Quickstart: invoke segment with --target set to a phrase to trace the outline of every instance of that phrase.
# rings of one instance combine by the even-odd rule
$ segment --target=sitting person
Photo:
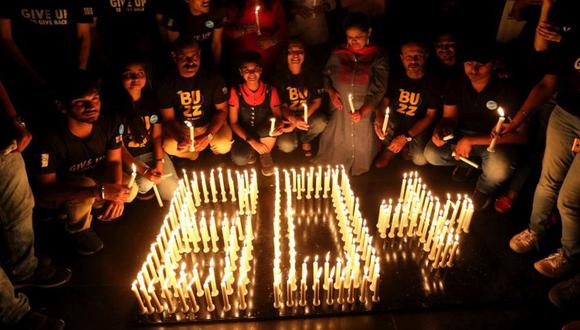
[[[511,176],[517,156],[515,151],[517,145],[526,143],[526,135],[524,131],[497,139],[497,146],[495,152],[489,152],[487,148],[491,141],[490,132],[495,126],[498,121],[498,108],[502,108],[508,117],[517,107],[517,99],[515,90],[508,81],[502,80],[492,74],[492,55],[488,47],[474,47],[464,55],[464,77],[451,83],[443,101],[443,116],[433,133],[432,138],[425,148],[425,157],[430,164],[440,166],[450,166],[457,165],[453,173],[453,179],[458,182],[467,180],[471,167],[460,161],[460,157],[467,158],[474,157],[482,159],[482,173],[479,177],[472,197],[476,210],[483,209],[489,204],[491,195]]]
[[[287,129],[292,131],[279,137],[277,141],[278,147],[284,152],[291,152],[297,148],[299,139],[302,145],[302,149],[307,157],[312,156],[312,148],[311,143],[325,128],[328,120],[327,117],[320,108],[322,103],[322,97],[320,93],[322,89],[322,81],[307,67],[305,67],[305,47],[301,42],[291,41],[288,46],[286,65],[284,65],[284,70],[277,75],[275,85],[278,92],[280,93],[282,113],[284,118],[291,123]],[[308,117],[308,122],[304,122],[305,106],[307,107]]]
[[[231,157],[235,164],[241,166],[254,163],[258,154],[262,166],[261,171],[264,176],[270,176],[274,174],[274,164],[271,156],[271,152],[276,142],[276,137],[283,133],[283,123],[280,108],[280,101],[276,89],[266,84],[261,81],[262,66],[259,53],[250,51],[244,53],[240,61],[239,70],[244,82],[237,87],[233,87],[230,92],[229,105],[229,117],[232,128],[237,137],[232,149]],[[271,119],[275,119],[274,130],[272,130]]]
[[[171,160],[162,148],[162,127],[158,113],[159,105],[156,94],[150,88],[146,87],[148,83],[146,66],[138,61],[130,61],[124,66],[121,79],[122,89],[117,95],[115,104],[120,107],[118,114],[125,127],[123,138],[124,142],[123,151],[123,162],[126,171],[132,163],[135,163],[138,175],[136,179],[136,183],[141,194],[145,194],[151,190],[154,184],[158,186],[159,194],[162,200],[170,201],[177,186],[178,178]],[[162,177],[165,173],[169,177]]]
[[[190,37],[181,37],[176,40],[172,53],[173,59],[177,67],[177,73],[171,74],[159,84],[158,92],[161,112],[165,130],[163,145],[164,151],[173,156],[194,160],[198,158],[200,152],[209,147],[214,154],[225,154],[230,151],[232,143],[232,132],[226,122],[227,112],[227,88],[219,75],[200,69],[201,59],[201,51],[197,42]],[[194,128],[194,142],[190,140],[189,124]]]
[[[129,177],[122,172],[122,155],[121,151],[123,127],[117,120],[100,115],[101,109],[100,93],[96,81],[85,74],[80,74],[69,81],[61,96],[61,111],[65,114],[65,119],[61,126],[53,129],[41,140],[39,187],[36,198],[39,206],[46,208],[64,209],[67,216],[66,230],[72,234],[78,254],[88,255],[98,252],[103,248],[103,243],[91,227],[92,209],[103,209],[98,219],[105,221],[114,220],[122,215],[125,203],[131,202],[137,194],[137,186],[128,187]]]
[[[385,148],[379,155],[375,161],[375,167],[380,168],[386,167],[395,156],[406,147],[410,157],[415,165],[425,165],[424,149],[429,137],[428,129],[433,124],[439,105],[440,94],[439,89],[440,84],[435,77],[425,72],[425,65],[428,54],[425,46],[415,41],[409,41],[402,44],[400,56],[405,72],[398,75],[392,75],[387,88],[387,93],[380,107],[377,108],[374,125],[376,134],[384,143]],[[389,124],[395,129],[382,131],[387,106],[393,110],[389,115]]]
[[[433,43],[434,53],[433,71],[445,83],[449,82],[450,80],[463,75],[462,63],[458,58],[457,50],[458,44],[457,39],[453,33],[448,31],[441,31],[435,38]]]

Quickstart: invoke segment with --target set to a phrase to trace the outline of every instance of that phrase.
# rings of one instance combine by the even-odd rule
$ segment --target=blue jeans
[[[38,261],[34,253],[34,236],[32,224],[32,215],[34,204],[34,200],[28,180],[24,162],[20,153],[13,153],[0,156],[0,204],[1,244],[0,249],[1,253],[0,284],[0,324],[12,324],[20,320],[30,309],[27,297],[20,293],[16,294],[10,280],[23,280],[33,276]]]
[[[169,156],[164,152],[164,165],[163,163],[164,174],[171,174],[171,176],[162,179],[162,180],[158,186],[159,193],[162,200],[168,201],[172,199],[174,191],[177,189],[179,179],[172,162]],[[145,193],[152,189],[153,185],[153,182],[142,176],[138,175],[135,181],[140,193]],[[153,152],[149,152],[135,157],[151,167],[155,167],[155,158]]]
[[[562,235],[561,242],[564,253],[568,258],[580,258],[580,154],[574,154],[571,149],[574,139],[580,137],[580,119],[557,106],[550,117],[546,135],[546,146],[543,159],[541,176],[535,191],[530,222],[530,229],[541,235],[545,234],[547,221],[556,204],[560,214],[562,223]]]
[[[482,162],[481,166],[482,172],[477,181],[476,185],[476,189],[482,193],[490,195],[511,176],[515,168],[515,162],[517,158],[516,150],[516,146],[510,145],[497,145],[494,154],[487,151],[487,145],[473,145],[469,158],[479,158]],[[427,145],[424,151],[424,155],[426,159],[430,164],[438,166],[453,166],[458,164],[463,166],[463,162],[455,160],[451,155],[455,147],[454,145],[446,144],[441,147],[435,146],[431,140]]]
[[[427,143],[431,136],[429,130],[415,137],[412,141],[407,143],[407,147],[409,152],[409,156],[414,164],[418,166],[422,166],[427,164],[427,161],[424,155],[424,150]],[[383,152],[385,152],[395,136],[397,136],[400,134],[389,134],[381,143],[383,146]]]
[[[328,122],[328,119],[324,113],[323,114],[320,108],[313,116],[309,118],[309,122],[310,128],[306,131],[296,129],[292,132],[286,133],[282,135],[277,138],[277,146],[282,152],[289,153],[295,150],[298,146],[298,140],[303,143],[309,143],[313,140],[324,131]]]

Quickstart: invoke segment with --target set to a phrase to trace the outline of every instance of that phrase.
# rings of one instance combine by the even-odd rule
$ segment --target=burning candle
[[[276,119],[277,118],[273,117],[271,118],[270,119],[270,127],[269,136],[273,136],[275,128],[275,125]]]
[[[335,271],[335,267],[333,266],[331,270],[330,274],[328,277],[328,283],[326,291],[326,301],[327,305],[333,305],[333,290],[334,292],[333,284],[333,280]]]
[[[407,173],[404,173],[404,179],[403,177],[401,188],[399,200],[403,200],[404,194],[406,190],[405,191],[405,187],[407,179]]]
[[[260,24],[259,13],[261,8],[258,4],[255,8],[255,15],[257,31],[257,35],[260,36],[261,34]]]
[[[209,201],[209,191],[208,191],[206,182],[205,177],[205,173],[203,172],[201,172],[201,178],[200,178],[202,185],[202,189],[204,197],[204,203],[208,203]]]
[[[223,310],[227,312],[228,311],[231,309],[231,304],[230,306],[229,298],[227,293],[226,282],[223,280],[222,280],[220,285],[221,289],[223,304]]]
[[[210,185],[212,200],[213,203],[217,203],[218,202],[217,197],[217,191],[215,179],[214,171],[213,168],[210,172]]]
[[[342,262],[341,258],[337,258],[336,271],[336,276],[334,286],[335,289],[338,289],[339,285],[342,268]]]
[[[353,97],[352,93],[349,93],[348,96],[348,100],[351,112],[352,113],[356,112],[355,111],[354,105],[353,102]]]
[[[323,287],[324,289],[328,289],[329,277],[329,264],[330,252],[331,251],[327,252],[324,265],[324,278]]]
[[[308,105],[305,103],[302,104],[302,105],[304,112],[304,121],[307,125],[308,123]]]
[[[459,238],[459,234],[456,234],[455,237],[449,256],[449,260],[447,262],[447,267],[451,267],[454,265],[454,261],[456,256],[456,252],[458,247]]]
[[[498,111],[499,116],[498,121],[495,127],[495,132],[496,134],[492,140],[488,148],[487,149],[488,152],[495,152],[495,147],[499,133],[501,132],[501,127],[505,120],[505,115],[504,111],[501,106],[500,108],[499,106]]]
[[[210,281],[210,276],[208,276],[203,286],[206,302],[207,311],[210,312],[214,311],[215,310],[215,306],[212,299],[212,294],[211,294],[209,285]]]
[[[195,152],[195,140],[194,125],[189,121],[185,121],[185,125],[189,128],[189,132],[190,142],[189,152]]]
[[[223,172],[221,167],[219,167],[218,170],[218,174],[220,189],[222,200],[222,202],[227,202],[227,198],[225,186],[224,181]]]
[[[313,304],[315,306],[319,306],[320,304],[320,278],[322,274],[322,269],[318,269],[314,274],[313,293],[314,291]]]
[[[134,163],[131,165],[131,169],[132,171],[130,180],[128,184],[128,188],[132,188],[133,184],[134,184],[137,173],[136,172],[136,166]]]
[[[388,106],[385,111],[385,115],[382,127],[382,131],[383,135],[386,134],[387,129],[388,125],[389,117],[390,110]],[[384,139],[384,138],[385,137],[381,138]]]
[[[143,300],[136,286],[136,281],[134,281],[131,286],[131,290],[134,294],[138,302],[139,306],[140,313],[143,314],[147,313],[148,311],[143,301],[146,299],[144,295]]]

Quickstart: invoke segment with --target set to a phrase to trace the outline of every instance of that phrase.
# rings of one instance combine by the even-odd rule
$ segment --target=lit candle
[[[201,177],[202,189],[204,197],[204,203],[208,203],[209,201],[209,191],[208,191],[204,172],[201,172]]]
[[[218,174],[220,189],[222,200],[222,202],[227,202],[227,198],[224,181],[223,172],[221,167],[219,167],[218,170]]]
[[[192,310],[195,314],[196,313],[198,312],[200,308],[194,293],[193,292],[193,288],[192,288],[194,280],[194,278],[192,278],[187,287],[187,293],[192,305]]]
[[[217,197],[217,191],[215,179],[214,171],[213,168],[210,172],[210,185],[212,200],[213,203],[217,203],[218,202]]]
[[[307,125],[308,123],[308,105],[305,103],[301,104],[302,108],[303,106],[304,114],[304,121]]]
[[[322,269],[318,269],[315,273],[313,281],[314,281],[313,286],[314,295],[313,300],[313,305],[315,306],[319,306],[320,304],[320,278],[322,274]]]
[[[255,15],[257,31],[257,35],[260,36],[261,34],[260,24],[259,13],[261,8],[259,5],[255,7]]]
[[[131,290],[134,294],[137,299],[139,306],[140,313],[143,314],[147,313],[148,311],[143,302],[146,298],[144,295],[143,300],[136,286],[136,281],[134,281],[131,286]]]
[[[228,179],[228,183],[230,195],[230,198],[232,202],[236,202],[236,195],[234,187],[234,183],[231,170],[229,168],[227,171]]]
[[[343,274],[339,279],[338,282],[338,296],[337,301],[339,304],[343,304],[344,302],[343,295],[344,283],[345,279]]]
[[[390,110],[388,106],[385,111],[385,115],[382,127],[382,133],[385,134],[386,134],[387,129],[388,125],[389,117]],[[383,138],[384,140],[384,137]]]
[[[504,111],[501,106],[500,108],[499,106],[498,111],[499,116],[498,121],[495,127],[495,132],[496,134],[492,140],[488,148],[487,149],[488,152],[495,152],[495,147],[499,133],[501,132],[501,127],[505,120],[505,115]]]
[[[197,267],[199,266],[196,263],[193,268],[193,277],[195,280],[195,284],[198,298],[199,297],[200,297],[204,294],[200,278]]]
[[[228,311],[231,309],[231,304],[230,306],[229,298],[227,293],[226,282],[223,280],[222,280],[220,285],[221,289],[223,304],[223,310],[227,312]]]
[[[209,275],[208,278],[210,279],[211,289],[211,295],[215,297],[216,296],[219,294],[217,287],[216,282],[214,267],[214,262],[213,257],[210,261]]]
[[[212,297],[209,286],[210,279],[209,275],[203,285],[205,295],[207,311],[210,312],[214,311],[215,310],[215,306],[213,302]]]
[[[456,256],[457,247],[458,249],[459,234],[456,234],[455,237],[453,245],[450,252],[449,259],[446,265],[447,267],[451,267],[454,265],[454,261]]]
[[[324,289],[328,289],[329,277],[329,264],[330,252],[331,251],[327,252],[324,265],[324,278],[323,287]]]
[[[273,136],[275,128],[275,125],[276,119],[277,118],[273,117],[271,118],[270,119],[270,127],[269,136]]]
[[[348,100],[351,112],[352,113],[356,112],[355,111],[354,105],[353,102],[353,97],[352,93],[349,93],[348,96]]]
[[[404,173],[404,179],[403,177],[401,188],[399,200],[402,200],[404,196],[405,191],[405,187],[407,179],[407,173]]]
[[[354,291],[355,291],[354,278],[354,273],[351,272],[351,274],[348,280],[349,286],[348,284],[348,288],[347,299],[346,298],[347,303],[352,304],[355,302]]]
[[[189,152],[195,152],[195,137],[194,128],[193,124],[189,121],[185,121],[186,126],[189,128],[189,132],[190,142]]]
[[[342,262],[341,258],[337,258],[336,271],[336,276],[334,286],[335,289],[338,289],[339,285],[342,268]]]
[[[217,243],[219,239],[217,232],[217,228],[213,213],[212,211],[210,219],[210,229],[212,248],[212,252],[216,254],[219,250],[219,248]]]
[[[331,270],[330,274],[328,277],[328,283],[326,291],[326,301],[327,305],[333,305],[333,290],[334,292],[333,284],[333,280],[335,271],[335,267],[333,266]]]
[[[136,165],[134,163],[131,165],[131,169],[132,171],[130,180],[128,184],[128,188],[131,188],[133,185],[135,181],[136,175]]]

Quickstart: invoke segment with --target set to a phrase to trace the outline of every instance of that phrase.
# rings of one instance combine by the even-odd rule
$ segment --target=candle
[[[192,310],[195,314],[196,313],[198,312],[200,308],[197,302],[197,300],[194,293],[193,294],[193,289],[192,289],[194,278],[192,278],[187,287],[187,293],[192,305]]]
[[[386,134],[387,129],[388,125],[389,117],[390,110],[388,106],[385,111],[385,115],[382,127],[382,130],[383,134]],[[384,138],[385,137],[381,138],[384,139]]]
[[[162,292],[166,299],[164,300],[168,303],[169,311],[170,313],[174,313],[176,310],[176,306],[173,300],[173,296],[171,292],[169,290],[169,279],[168,277],[164,283],[163,282],[162,288]]]
[[[404,173],[404,179],[403,177],[401,188],[399,200],[402,200],[404,196],[405,191],[405,187],[407,179],[407,173]]]
[[[139,306],[140,313],[143,314],[147,313],[148,311],[143,302],[144,299],[146,299],[144,295],[143,300],[136,286],[136,281],[134,281],[131,286],[131,290],[134,294],[137,299]]]
[[[446,267],[453,267],[457,249],[458,248],[459,234],[456,234],[455,237],[453,245],[450,252],[449,259],[446,265],[448,266]]]
[[[487,149],[488,152],[495,152],[495,147],[499,133],[501,132],[501,127],[505,120],[505,115],[504,111],[501,106],[500,108],[499,106],[498,111],[499,116],[498,121],[495,127],[495,132],[496,134],[492,140],[488,148]]]
[[[339,279],[338,288],[338,296],[337,301],[339,304],[343,304],[344,302],[343,295],[344,283],[345,279],[343,274]]]
[[[214,217],[213,212],[211,213],[210,222],[210,229],[212,248],[212,252],[216,254],[219,250],[217,243],[219,240],[219,236],[218,238],[216,223]]]
[[[204,197],[204,203],[208,203],[209,201],[209,191],[208,191],[206,182],[205,177],[205,173],[203,172],[201,172],[201,178],[200,178],[202,185],[202,189]]]
[[[320,278],[322,274],[322,269],[318,269],[315,273],[313,281],[314,281],[313,286],[314,295],[313,300],[313,305],[315,306],[319,306],[320,304]]]
[[[204,294],[203,289],[201,283],[200,277],[197,269],[198,265],[196,263],[193,268],[193,277],[195,280],[195,284],[198,298],[199,297],[200,297]]]
[[[153,188],[156,199],[158,203],[159,207],[163,207],[164,205],[159,192],[158,188],[156,184],[153,184]]]
[[[214,171],[213,168],[210,172],[210,185],[212,200],[213,203],[217,203],[218,202],[217,197],[217,191],[215,179]]]
[[[223,310],[227,312],[228,311],[231,309],[231,304],[230,306],[229,298],[227,292],[226,284],[224,280],[222,280],[220,285],[221,289],[223,304]]]
[[[324,265],[324,276],[323,289],[328,289],[329,277],[329,264],[330,252],[331,251],[327,252]]]
[[[273,117],[271,118],[270,119],[270,127],[269,136],[273,136],[275,128],[275,125],[276,119],[277,118]]]
[[[195,152],[195,140],[194,125],[189,121],[185,121],[186,126],[189,128],[189,132],[190,142],[189,152]]]
[[[349,93],[348,96],[348,100],[351,112],[352,113],[356,112],[355,111],[354,105],[353,102],[353,97],[352,93]]]
[[[223,172],[221,167],[219,167],[218,170],[218,174],[220,189],[222,200],[222,202],[227,202],[227,198],[224,181]]]
[[[328,278],[328,283],[326,291],[326,301],[327,305],[333,305],[333,289],[334,291],[333,284],[333,279],[335,271],[335,267],[333,266],[331,270],[330,274]]]
[[[347,303],[352,304],[355,302],[354,292],[355,288],[354,281],[354,275],[351,271],[351,275],[348,280],[349,286],[348,284],[347,302]]]
[[[304,112],[304,121],[307,125],[308,123],[308,105],[305,103],[302,104],[302,105]]]
[[[209,286],[210,278],[210,276],[208,276],[203,286],[206,302],[207,311],[210,312],[214,311],[215,310],[215,306],[213,302],[212,297]]]
[[[255,15],[257,31],[257,35],[259,36],[261,35],[260,22],[259,16],[259,12],[261,8],[259,5],[255,7]]]
[[[131,169],[132,171],[130,180],[128,184],[128,188],[131,188],[133,185],[135,181],[136,175],[136,165],[134,163],[131,165]]]
[[[342,262],[341,258],[337,258],[336,271],[336,276],[334,286],[335,289],[338,289],[339,285],[342,267]]]
[[[234,187],[234,183],[231,171],[229,168],[227,171],[228,179],[228,183],[230,194],[230,198],[232,202],[236,202],[236,195]]]

